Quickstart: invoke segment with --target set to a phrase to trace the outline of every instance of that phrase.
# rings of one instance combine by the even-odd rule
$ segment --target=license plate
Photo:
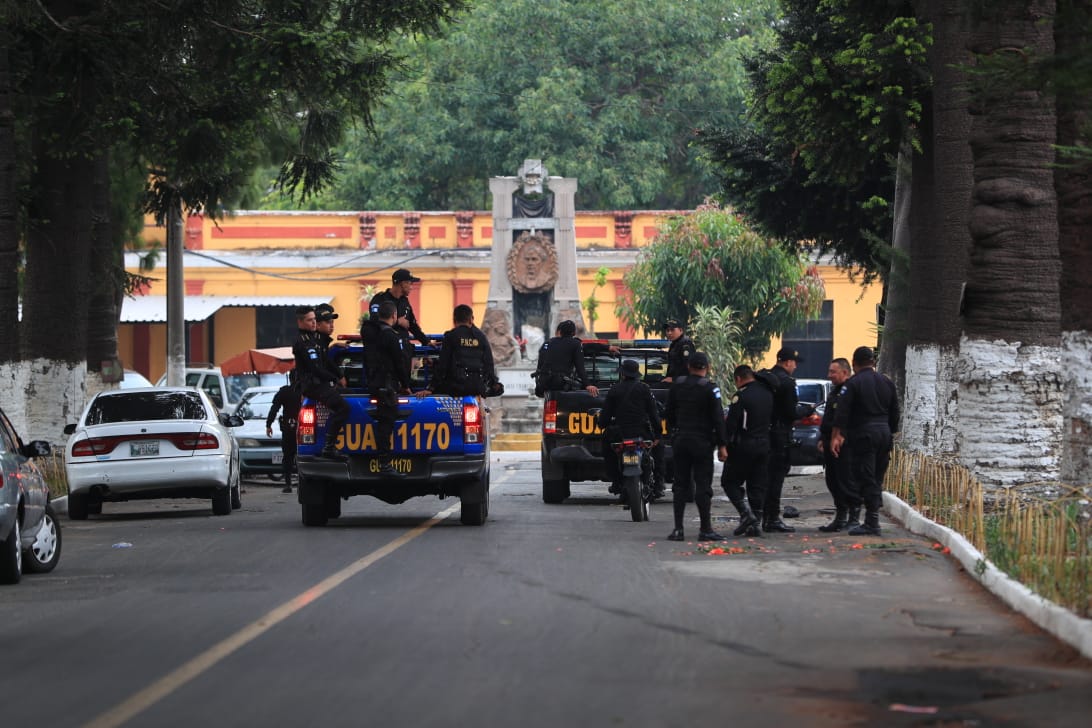
[[[130,443],[130,456],[155,456],[159,455],[159,440],[143,440]]]
[[[639,465],[639,458],[637,453],[623,453],[622,461],[624,465]]]
[[[391,459],[391,464],[396,470],[404,475],[416,475],[415,459],[407,457],[396,457]],[[369,458],[368,469],[370,473],[375,474],[379,472],[380,464],[377,458]]]
[[[283,453],[274,453],[272,456],[272,464],[283,464]]]

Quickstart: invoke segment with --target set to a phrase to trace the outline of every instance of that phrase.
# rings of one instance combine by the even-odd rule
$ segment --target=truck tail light
[[[476,404],[464,404],[463,409],[464,435],[464,442],[470,444],[483,442],[483,429],[481,419],[481,412],[480,407]]]
[[[297,442],[298,445],[311,445],[315,444],[315,431],[316,413],[314,405],[308,405],[301,408],[298,415]]]
[[[549,400],[544,404],[543,419],[543,430],[544,434],[556,434],[557,407],[557,400]]]

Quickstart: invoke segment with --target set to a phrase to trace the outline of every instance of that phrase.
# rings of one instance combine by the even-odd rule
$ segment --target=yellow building
[[[389,287],[393,270],[408,267],[422,282],[414,286],[410,300],[424,331],[438,335],[450,327],[453,306],[470,304],[481,321],[489,292],[493,220],[490,212],[244,212],[217,221],[201,216],[189,217],[185,230],[184,276],[186,289],[187,360],[217,364],[243,350],[288,345],[295,337],[294,307],[304,303],[330,302],[340,314],[337,333],[355,333],[372,295]],[[580,300],[594,294],[599,303],[596,335],[627,338],[639,335],[614,315],[615,304],[627,294],[621,276],[635,262],[638,250],[653,241],[660,221],[675,211],[576,212],[575,229]],[[874,343],[880,286],[862,287],[841,271],[820,261],[819,269],[828,292],[822,319],[802,326],[785,338],[808,359],[797,372],[797,377],[823,377],[830,356],[845,356],[860,344]],[[118,343],[123,364],[155,381],[166,369],[166,270],[161,266],[152,271],[153,284],[123,304]],[[164,243],[165,229],[147,227],[144,240]],[[140,252],[128,252],[125,257],[127,270],[137,272]],[[596,288],[595,275],[602,266],[611,270],[605,286]]]

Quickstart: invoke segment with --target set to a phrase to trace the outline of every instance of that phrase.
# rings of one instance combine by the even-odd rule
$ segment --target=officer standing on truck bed
[[[281,492],[292,493],[292,475],[296,470],[296,462],[298,415],[301,403],[299,388],[295,368],[288,372],[289,383],[281,387],[274,396],[266,421],[266,435],[272,438],[272,423],[279,418],[279,426],[281,434],[282,470],[285,484]],[[281,417],[277,417],[278,410],[282,412]]]
[[[494,396],[502,392],[496,372],[491,347],[483,332],[475,326],[473,309],[469,305],[461,304],[454,308],[453,315],[454,328],[446,332],[443,338],[438,362],[435,368],[430,388],[418,392],[417,397],[422,398],[434,393],[462,396]]]
[[[598,388],[589,382],[583,361],[582,342],[576,336],[576,325],[572,320],[561,321],[557,328],[558,335],[548,340],[540,350],[536,376],[538,381],[536,390],[555,391],[568,389],[574,383],[573,389],[585,389],[594,397],[598,397]]]
[[[403,475],[392,464],[392,436],[398,411],[398,393],[409,394],[411,381],[408,361],[402,349],[403,340],[393,328],[398,317],[396,304],[392,301],[384,301],[378,307],[375,316],[365,321],[361,331],[364,346],[365,374],[368,393],[377,400],[374,416],[375,426],[376,451],[379,464],[378,473],[388,477],[395,477]]]
[[[663,381],[669,383],[673,382],[677,378],[688,374],[688,359],[695,351],[695,346],[693,342],[685,333],[678,320],[670,319],[665,322],[663,329],[666,337],[671,343],[667,355],[667,370]]]
[[[731,402],[726,419],[727,437],[729,445],[721,482],[723,490],[740,515],[740,523],[734,532],[735,536],[760,536],[759,524],[762,518],[770,447],[770,428],[773,406],[773,393],[769,387],[755,378],[755,373],[749,365],[739,365],[734,371],[733,376],[737,391]]]
[[[621,362],[621,381],[611,386],[606,396],[606,401],[599,415],[599,422],[603,428],[602,449],[606,474],[612,485],[609,492],[622,493],[622,479],[617,456],[611,445],[624,439],[639,438],[657,441],[661,438],[661,428],[659,412],[650,388],[640,378],[641,374],[638,363],[630,358]],[[630,508],[639,506],[631,503]]]
[[[875,357],[872,347],[862,346],[854,351],[852,362],[854,375],[841,387],[830,446],[835,457],[841,457],[844,449],[848,447],[853,475],[853,487],[849,495],[851,507],[864,505],[866,511],[863,524],[850,529],[849,535],[880,535],[879,512],[882,505],[882,490],[893,444],[893,434],[899,430],[900,410],[895,386],[890,379],[875,370]]]
[[[688,375],[677,378],[669,391],[666,416],[669,430],[673,435],[673,445],[675,472],[673,491],[674,529],[667,538],[673,541],[684,541],[683,522],[687,500],[693,499],[697,506],[700,518],[699,541],[722,541],[724,537],[712,530],[711,514],[713,464],[711,454],[716,447],[718,459],[723,462],[727,456],[725,423],[719,388],[707,378],[709,360],[704,352],[696,352],[689,357]]]
[[[423,344],[432,344],[417,322],[409,297],[413,284],[422,281],[417,277],[413,276],[409,270],[403,268],[395,271],[392,275],[392,284],[390,288],[377,294],[371,299],[369,309],[371,318],[376,318],[380,304],[392,301],[396,306],[396,321],[393,328],[402,340],[402,349],[407,359],[411,359],[414,351],[410,343],[411,336]]]
[[[321,457],[343,461],[346,457],[337,451],[336,444],[341,431],[349,416],[350,410],[349,405],[339,393],[338,386],[344,381],[327,356],[337,314],[329,304],[321,304],[312,309],[306,308],[297,309],[297,317],[300,333],[292,347],[302,395],[322,403],[330,411]]]

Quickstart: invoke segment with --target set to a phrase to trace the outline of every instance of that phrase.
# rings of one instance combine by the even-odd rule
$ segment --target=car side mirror
[[[244,425],[244,421],[243,418],[234,414],[219,413],[219,419],[222,424],[227,427],[240,427]]]
[[[50,443],[43,440],[36,440],[20,447],[20,453],[24,456],[30,458],[47,456],[51,454],[52,450]]]
[[[75,423],[71,423],[65,425],[63,429],[63,433],[67,435],[72,435],[75,431],[77,426]]]

